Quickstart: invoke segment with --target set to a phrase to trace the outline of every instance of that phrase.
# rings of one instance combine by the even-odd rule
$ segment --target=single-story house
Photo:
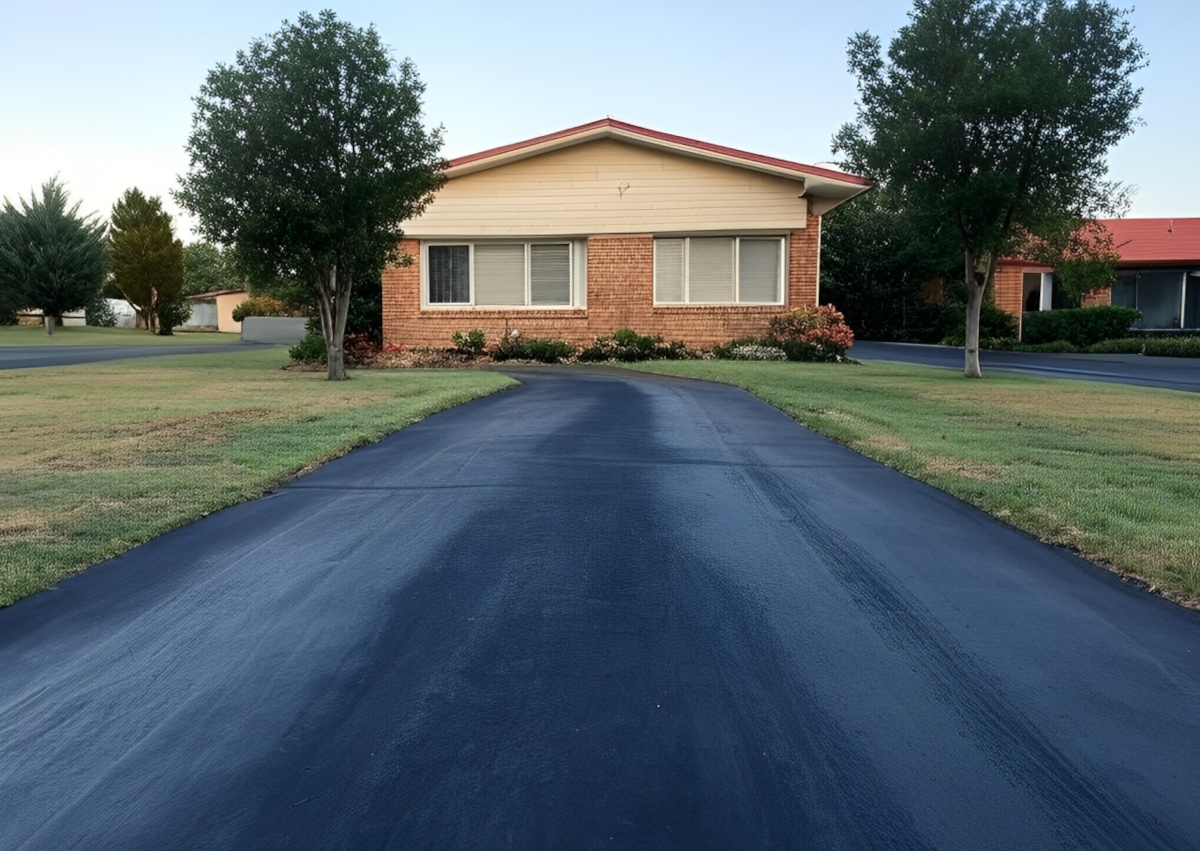
[[[184,299],[192,306],[192,313],[188,319],[180,328],[216,328],[219,332],[234,333],[241,333],[241,322],[235,321],[232,315],[234,308],[249,298],[249,293],[243,288],[234,288],[215,291],[188,296]]]
[[[871,187],[868,179],[839,171],[750,153],[606,119],[452,160],[446,171],[447,182],[421,216],[402,223],[405,237],[400,246],[413,263],[386,269],[383,278],[383,330],[385,343],[445,347],[453,332],[481,328],[492,342],[515,330],[526,338],[552,337],[583,345],[623,327],[700,347],[765,332],[770,317],[798,306],[818,304],[821,215]]]
[[[1085,305],[1111,304],[1136,308],[1144,314],[1137,327],[1149,330],[1200,330],[1200,218],[1170,219],[1131,219],[1099,220],[1111,234],[1118,253],[1117,280],[1111,290],[1101,290],[1088,294],[1084,300]],[[995,279],[995,300],[998,306],[1014,315],[1062,306],[1055,300],[1052,269],[1021,260],[1007,258],[998,262]]]

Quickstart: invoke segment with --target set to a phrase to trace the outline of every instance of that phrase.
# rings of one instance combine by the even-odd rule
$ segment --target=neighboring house
[[[1100,290],[1085,296],[1084,305],[1109,304],[1132,307],[1142,312],[1143,317],[1136,327],[1148,330],[1200,330],[1200,218],[1180,219],[1112,219],[1100,221],[1112,235],[1120,259],[1117,265],[1117,281],[1111,290]],[[1051,268],[1013,259],[998,262],[995,280],[995,299],[997,306],[1014,314],[1063,306],[1055,298]]]
[[[386,269],[383,278],[383,326],[385,342],[445,347],[453,332],[482,328],[493,342],[514,329],[526,338],[551,337],[582,344],[624,327],[701,347],[764,332],[770,317],[799,305],[817,305],[821,215],[869,188],[870,180],[847,173],[744,152],[607,119],[454,160],[446,170],[447,182],[421,217],[402,223],[406,238],[400,245],[413,263]]]
[[[234,333],[241,333],[241,322],[235,321],[232,315],[234,308],[249,298],[247,290],[238,288],[215,291],[189,296],[184,299],[192,305],[192,314],[184,324],[177,327],[186,328],[216,328],[219,332]]]

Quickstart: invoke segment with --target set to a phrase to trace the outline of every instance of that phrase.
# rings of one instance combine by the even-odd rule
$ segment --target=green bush
[[[85,308],[85,322],[86,326],[112,328],[117,326],[118,316],[109,301],[101,293],[97,294]]]
[[[576,350],[575,346],[562,340],[550,339],[535,339],[525,340],[519,337],[506,336],[493,352],[493,358],[498,361],[513,360],[530,360],[545,363],[559,363],[573,356]]]
[[[1131,325],[1141,318],[1141,313],[1131,308],[1112,306],[1098,306],[1085,308],[1065,309],[1028,313],[1024,314],[1024,326],[1023,341],[1028,344],[1035,344],[1065,341],[1079,347],[1087,347],[1103,341],[1128,337]]]
[[[661,336],[641,335],[629,328],[617,329],[611,336],[600,336],[589,346],[578,354],[579,361],[595,362],[614,360],[624,362],[631,362],[660,359],[675,360],[694,358],[695,354],[689,350],[683,342],[677,341],[666,344]]]
[[[484,351],[486,343],[485,332],[478,328],[469,330],[465,335],[459,331],[453,332],[451,339],[453,346],[460,352],[472,356],[477,356]]]
[[[1170,336],[1166,337],[1148,337],[1126,338],[1103,341],[1088,348],[1088,352],[1108,354],[1140,354],[1148,356],[1181,357],[1200,357],[1200,336]]]
[[[1008,339],[1016,340],[1018,333],[1018,324],[1015,316],[997,307],[993,303],[985,301],[981,306],[980,317],[980,339],[982,348],[984,339],[990,342]],[[942,345],[962,347],[965,343],[965,309],[959,309],[954,329],[942,340]]]
[[[302,315],[290,308],[284,301],[269,295],[259,295],[248,298],[233,308],[232,317],[234,321],[240,322],[247,317],[260,317],[293,316]]]
[[[294,362],[312,364],[323,364],[327,362],[327,352],[323,334],[318,325],[313,319],[308,324],[306,336],[300,341],[289,349],[289,356]]]

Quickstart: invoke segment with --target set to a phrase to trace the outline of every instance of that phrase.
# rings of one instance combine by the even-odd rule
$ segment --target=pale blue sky
[[[427,86],[425,101],[428,122],[446,126],[446,156],[455,157],[608,116],[664,131],[808,163],[831,160],[830,137],[854,115],[855,83],[845,67],[846,40],[864,28],[888,41],[911,6],[899,0],[843,0],[839,2],[641,3],[486,3],[278,2],[16,2],[0,0],[0,194],[14,200],[57,172],[86,211],[108,212],[120,193],[132,186],[166,198],[187,165],[183,147],[191,124],[192,101],[208,70],[302,11],[329,7],[358,27],[373,24],[398,56],[412,58]],[[1130,16],[1152,63],[1137,76],[1145,91],[1141,114],[1146,124],[1113,152],[1111,176],[1138,188],[1131,216],[1200,216],[1200,1],[1144,0]],[[190,238],[188,220],[179,217],[183,237]]]

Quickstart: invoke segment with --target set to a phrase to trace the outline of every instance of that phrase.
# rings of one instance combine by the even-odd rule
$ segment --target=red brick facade
[[[655,306],[653,302],[653,235],[645,234],[593,236],[587,241],[587,308],[543,310],[531,309],[421,309],[420,243],[414,239],[401,242],[401,249],[414,259],[410,266],[388,268],[383,274],[383,327],[385,343],[448,348],[452,332],[481,328],[493,344],[507,329],[519,329],[525,338],[556,338],[583,345],[623,327],[672,340],[681,340],[693,347],[709,347],[738,337],[764,334],[770,317],[793,307],[817,304],[821,217],[809,215],[806,228],[790,233],[785,306]]]

